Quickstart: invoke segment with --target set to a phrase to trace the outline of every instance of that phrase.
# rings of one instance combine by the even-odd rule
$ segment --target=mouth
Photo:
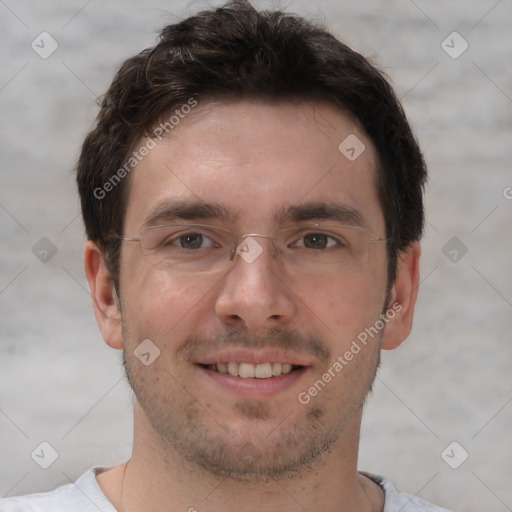
[[[250,398],[265,399],[285,393],[299,392],[305,385],[314,365],[314,360],[310,357],[305,356],[285,350],[276,348],[250,349],[242,347],[233,347],[214,352],[206,346],[203,353],[197,353],[192,361],[198,371],[198,377],[202,383],[203,389],[214,390],[242,398]]]
[[[244,379],[269,379],[273,377],[277,377],[306,368],[301,365],[293,365],[289,363],[275,362],[267,362],[255,364],[246,362],[230,361],[211,364],[199,364],[204,368],[211,371]]]
[[[198,376],[203,382],[204,389],[218,389],[237,397],[249,399],[266,399],[286,393],[299,392],[305,385],[305,379],[312,369],[311,362],[281,351],[265,351],[260,353],[241,350],[231,350],[208,357],[204,357],[202,361],[196,361],[196,367],[199,371]]]

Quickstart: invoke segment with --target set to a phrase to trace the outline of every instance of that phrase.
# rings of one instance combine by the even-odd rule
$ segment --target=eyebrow
[[[284,207],[275,215],[274,219],[277,225],[286,222],[323,221],[333,221],[353,226],[366,227],[363,215],[355,208],[340,203],[319,201],[312,201]]]
[[[234,222],[239,218],[240,210],[231,211],[219,203],[215,202],[176,200],[167,199],[153,207],[147,215],[143,223],[143,228],[159,225],[163,223],[184,220],[192,221],[197,220],[219,220],[223,222]],[[276,225],[291,222],[298,223],[308,221],[332,221],[354,226],[366,227],[363,215],[355,208],[340,203],[320,201],[311,201],[282,207],[276,213],[273,219]]]
[[[223,221],[235,221],[238,217],[238,212],[232,213],[219,203],[215,203],[199,201],[169,200],[164,200],[151,209],[147,215],[143,223],[143,227],[149,227],[158,225],[164,222],[172,222],[178,220],[188,220],[217,219]]]

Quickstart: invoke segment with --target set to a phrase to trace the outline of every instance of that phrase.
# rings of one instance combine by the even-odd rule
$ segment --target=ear
[[[96,319],[104,340],[110,347],[117,349],[123,349],[121,322],[121,316],[118,298],[115,289],[113,281],[105,263],[101,250],[94,242],[88,241],[85,246],[84,253],[84,266],[89,285],[91,292]]]
[[[394,316],[390,318],[386,326],[382,340],[382,348],[388,350],[398,347],[407,337],[412,329],[412,325],[419,284],[419,261],[421,252],[421,248],[419,242],[412,242],[405,251],[401,251],[398,256],[398,262],[397,275],[391,290],[388,311],[394,312]]]

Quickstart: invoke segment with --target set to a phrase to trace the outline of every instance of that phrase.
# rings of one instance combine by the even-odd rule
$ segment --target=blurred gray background
[[[458,511],[512,511],[512,384],[511,373],[512,289],[512,158],[512,37],[512,2],[508,0],[436,1],[382,0],[254,2],[257,7],[280,7],[324,22],[339,38],[372,59],[390,76],[424,150],[431,171],[426,197],[428,226],[423,246],[422,277],[413,335],[397,350],[384,354],[382,367],[365,414],[360,453],[360,469],[391,477],[398,488]],[[123,376],[119,354],[104,345],[95,322],[82,265],[83,232],[72,170],[83,138],[97,113],[96,98],[104,93],[121,61],[153,43],[158,29],[208,6],[207,2],[93,0],[73,1],[0,0],[0,37],[2,56],[0,71],[1,146],[0,223],[1,227],[0,284],[1,332],[0,357],[0,497],[45,490],[73,480],[91,466],[116,464],[129,457],[132,437],[131,395]],[[49,469],[40,468],[58,456]]]

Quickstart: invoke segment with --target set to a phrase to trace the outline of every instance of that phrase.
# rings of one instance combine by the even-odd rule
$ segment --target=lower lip
[[[289,373],[278,376],[261,379],[257,378],[246,378],[236,377],[211,370],[200,365],[197,366],[200,372],[209,379],[212,380],[232,393],[242,397],[251,398],[258,398],[267,397],[285,391],[303,377],[308,370],[308,367],[304,367],[294,370]]]

